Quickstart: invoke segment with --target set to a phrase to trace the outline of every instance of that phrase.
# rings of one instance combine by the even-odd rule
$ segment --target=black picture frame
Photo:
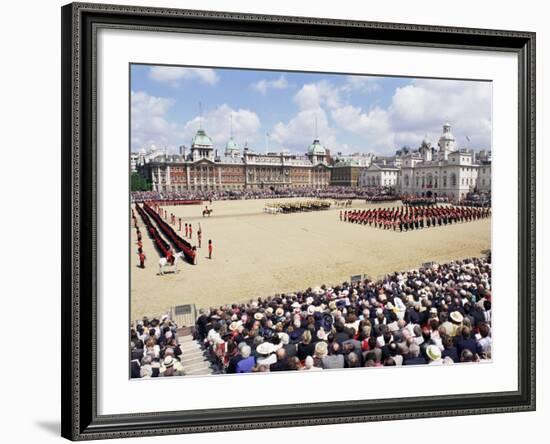
[[[62,436],[71,440],[97,439],[277,427],[526,411],[535,410],[535,33],[526,32],[296,17],[276,16],[95,4],[73,3],[62,7],[62,129]],[[97,414],[96,345],[96,209],[96,122],[95,47],[96,32],[100,27],[184,32],[357,43],[368,43],[511,52],[517,55],[519,68],[519,197],[518,338],[518,391],[380,400],[231,408],[101,416]]]

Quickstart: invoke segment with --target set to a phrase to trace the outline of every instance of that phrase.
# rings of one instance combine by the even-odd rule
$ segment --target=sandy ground
[[[147,260],[145,269],[137,268],[135,229],[131,229],[132,246],[131,263],[131,319],[162,314],[175,305],[194,303],[197,308],[249,300],[255,297],[299,290],[323,284],[335,285],[350,279],[350,275],[365,274],[371,277],[379,277],[394,271],[415,268],[428,261],[442,262],[479,255],[491,245],[491,219],[402,233],[353,224],[339,221],[339,209],[317,212],[271,215],[263,213],[264,204],[273,200],[214,201],[210,207],[215,211],[210,218],[202,218],[202,206],[177,206],[165,208],[193,226],[193,244],[197,243],[196,232],[199,221],[202,225],[203,239],[197,266],[181,261],[179,274],[157,275],[159,257],[144,229],[143,244]],[[396,206],[396,203],[382,204],[366,204],[362,201],[354,201],[353,208]],[[214,246],[213,259],[209,261],[206,247],[208,239],[212,239]],[[285,199],[293,202],[300,199]]]

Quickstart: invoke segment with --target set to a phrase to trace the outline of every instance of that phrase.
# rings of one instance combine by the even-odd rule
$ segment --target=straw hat
[[[267,355],[271,354],[274,350],[274,346],[272,343],[266,342],[262,342],[264,343],[259,344],[256,349],[257,353],[261,355]]]
[[[456,323],[462,323],[463,321],[463,315],[458,311],[453,311],[450,315],[451,320],[455,322]]]
[[[441,350],[435,345],[431,345],[427,347],[426,352],[427,355],[430,360],[433,361],[441,359]]]
[[[234,321],[230,323],[229,329],[232,331],[234,331],[238,329],[238,327],[242,325],[242,321]]]
[[[164,358],[163,362],[163,366],[166,368],[169,368],[173,366],[174,364],[174,359],[172,355],[168,355],[168,356]]]
[[[254,318],[255,320],[259,320],[263,319],[264,316],[263,313],[258,312],[254,314]]]

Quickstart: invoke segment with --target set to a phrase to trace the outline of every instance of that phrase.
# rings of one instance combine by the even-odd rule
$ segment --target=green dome
[[[313,155],[326,155],[326,151],[324,147],[320,142],[319,140],[315,139],[311,145],[310,145],[308,150],[308,154]]]
[[[211,138],[206,134],[204,130],[200,129],[199,129],[194,137],[192,141],[192,146],[208,147],[212,148],[213,144]]]
[[[232,137],[231,137],[227,143],[226,146],[226,151],[238,151],[239,149],[237,144]]]

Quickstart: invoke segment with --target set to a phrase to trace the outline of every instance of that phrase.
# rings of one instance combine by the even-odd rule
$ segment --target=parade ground
[[[340,209],[333,207],[329,210],[287,214],[267,214],[263,212],[265,205],[275,200],[253,200],[215,201],[207,206],[213,209],[212,217],[202,217],[203,205],[164,206],[167,212],[193,225],[193,238],[190,243],[197,246],[198,223],[202,226],[202,244],[196,266],[181,260],[178,274],[157,275],[159,257],[147,232],[143,229],[143,249],[147,258],[145,270],[138,267],[135,229],[131,229],[131,319],[138,319],[144,316],[158,316],[169,310],[172,306],[193,303],[198,308],[245,301],[258,297],[302,290],[322,285],[337,285],[359,274],[375,278],[394,272],[417,268],[427,261],[441,262],[481,255],[491,247],[491,218],[421,230],[398,232],[344,222],[339,219]],[[399,206],[397,202],[368,204],[356,199],[350,209],[390,207]],[[213,259],[208,259],[207,243],[210,238],[214,242]],[[292,198],[276,200],[277,202],[307,200]],[[143,228],[143,222],[138,218],[139,225]]]

